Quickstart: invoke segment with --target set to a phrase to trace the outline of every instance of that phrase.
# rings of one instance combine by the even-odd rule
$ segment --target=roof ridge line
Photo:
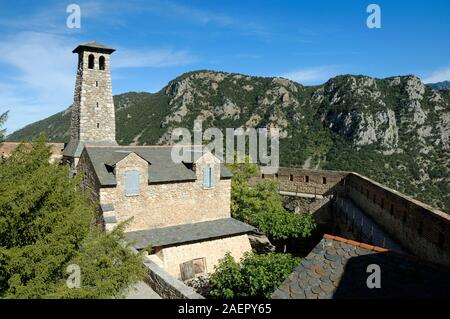
[[[341,242],[352,245],[358,247],[364,248],[370,250],[380,252],[391,252],[393,251],[382,247],[371,245],[365,243],[359,242],[341,237],[328,234],[324,234],[323,238],[331,239],[336,241]]]
[[[416,256],[405,253],[402,253],[392,250],[377,246],[370,245],[365,243],[355,241],[341,237],[328,234],[324,234],[323,238],[329,239],[340,242],[355,246],[355,247],[359,247],[378,252],[384,252],[417,262],[421,264],[424,264],[437,269],[446,271],[450,273],[450,268],[447,268],[443,265],[437,264]]]

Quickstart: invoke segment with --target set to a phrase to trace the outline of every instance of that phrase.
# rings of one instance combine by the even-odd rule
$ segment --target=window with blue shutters
[[[210,188],[214,187],[215,182],[214,179],[214,166],[208,166],[203,168],[203,184],[204,188]]]
[[[139,194],[140,192],[140,176],[139,171],[135,170],[125,171],[125,187],[126,195],[129,196],[134,196]]]

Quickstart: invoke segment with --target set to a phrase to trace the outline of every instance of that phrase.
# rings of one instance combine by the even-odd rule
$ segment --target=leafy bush
[[[258,172],[257,166],[253,164],[249,163],[247,158],[247,163],[227,165],[233,173],[232,186],[232,203],[231,208],[232,216],[242,221],[249,223],[276,240],[284,240],[289,238],[308,237],[315,228],[315,224],[312,217],[309,213],[295,214],[287,211],[283,206],[282,199],[278,192],[278,184],[274,181],[267,180],[262,181],[251,187],[248,180]]]
[[[270,298],[271,295],[287,277],[300,262],[300,258],[294,257],[288,254],[272,253],[261,255],[247,253],[241,260],[240,263],[236,262],[232,256],[228,254],[220,261],[210,279],[213,288],[210,293],[210,297],[231,299],[232,298],[242,298],[259,297]]]
[[[21,144],[12,155],[0,163],[0,297],[9,298],[70,298],[74,297],[105,298],[121,295],[123,289],[140,278],[143,273],[142,257],[133,255],[127,248],[120,245],[118,240],[123,239],[122,227],[108,235],[92,225],[95,209],[88,204],[87,196],[80,189],[79,179],[70,179],[68,167],[49,163],[50,153],[43,137],[31,145]],[[66,279],[70,276],[66,271],[69,264],[75,264],[81,267],[81,288],[69,290],[66,286]]]

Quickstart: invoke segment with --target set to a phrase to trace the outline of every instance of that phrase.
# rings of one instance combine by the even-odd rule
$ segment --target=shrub
[[[300,262],[302,260],[289,254],[271,253],[260,255],[248,253],[241,259],[240,263],[236,262],[232,256],[228,254],[220,261],[210,279],[213,288],[210,293],[210,297],[231,299],[234,298],[248,298],[259,297],[270,298],[272,293],[274,292]]]

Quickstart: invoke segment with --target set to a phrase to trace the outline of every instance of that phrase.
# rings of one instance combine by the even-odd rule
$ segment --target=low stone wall
[[[185,284],[172,276],[154,262],[146,256],[144,258],[144,265],[148,271],[148,275],[143,281],[149,285],[161,298],[166,299],[205,299],[204,297],[197,293],[190,287]],[[138,250],[133,247],[128,245],[126,241],[122,240],[119,243],[123,246],[128,248],[133,254],[138,254]]]
[[[328,195],[333,192],[336,192],[340,183],[348,174],[348,172],[319,170],[312,170],[296,168],[280,168],[276,174],[264,174],[264,168],[262,167],[260,176],[252,180],[255,181],[265,179],[277,179],[280,184],[280,190],[286,192],[301,193],[319,195]]]
[[[383,227],[385,231],[415,255],[430,261],[448,266],[450,266],[450,216],[446,213],[404,195],[356,173],[350,173],[346,179],[346,185],[347,197],[349,198],[370,217]]]
[[[374,221],[383,228],[385,232],[412,254],[429,261],[450,266],[450,215],[398,192],[359,174],[351,172],[311,170],[292,168],[280,168],[277,174],[266,175],[262,169],[260,177],[254,178],[253,183],[262,179],[278,179],[280,186],[280,191],[309,194],[324,195],[336,195],[349,198],[366,214]]]
[[[145,257],[144,264],[148,271],[148,277],[143,280],[159,295],[164,299],[204,299],[204,297],[197,293],[192,289],[179,280],[172,276],[152,261]]]

